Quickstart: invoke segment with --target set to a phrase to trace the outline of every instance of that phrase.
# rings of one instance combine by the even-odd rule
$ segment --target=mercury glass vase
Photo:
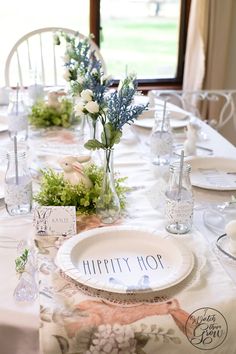
[[[111,224],[118,220],[120,213],[120,202],[118,196],[116,192],[114,180],[113,161],[113,149],[106,149],[104,153],[104,173],[102,185],[101,193],[98,199],[96,207],[96,211],[102,223],[107,224]]]

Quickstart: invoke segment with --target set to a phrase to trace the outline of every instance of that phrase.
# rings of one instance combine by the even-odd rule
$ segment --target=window
[[[144,85],[181,85],[182,81],[187,22],[190,0],[102,0],[94,1],[90,0],[91,12],[97,14],[95,26],[90,27],[100,45],[101,51],[107,64],[108,70],[116,79],[128,72],[136,72],[139,80]],[[100,33],[97,31],[100,27]]]
[[[42,0],[38,1],[26,0],[10,0],[1,2],[0,23],[0,41],[1,45],[0,68],[0,86],[4,86],[4,69],[7,56],[14,45],[22,36],[34,30],[45,27],[63,27],[78,30],[85,35],[89,34],[89,0],[71,0],[67,3],[56,0]]]
[[[118,79],[128,72],[136,72],[141,84],[145,86],[167,85],[172,87],[176,85],[180,86],[182,82],[187,20],[190,0],[70,0],[66,7],[64,3],[57,0],[43,0],[39,1],[25,0],[9,0],[1,3],[0,26],[1,56],[0,61],[0,86],[4,85],[4,67],[7,56],[14,44],[20,37],[33,30],[44,27],[65,27],[77,30],[86,35],[92,32],[95,36],[95,41],[99,44],[108,68],[108,72]]]

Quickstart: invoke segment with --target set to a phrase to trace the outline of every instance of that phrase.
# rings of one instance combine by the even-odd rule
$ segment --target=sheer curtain
[[[228,62],[229,44],[231,37],[231,32],[234,8],[234,0],[192,0],[191,5],[186,52],[183,85],[183,90],[187,91],[208,90],[219,90],[228,89],[225,87]],[[215,102],[198,102],[198,108],[204,118],[209,120],[213,119],[218,121],[219,117],[219,113],[222,106],[223,100]],[[231,120],[220,132],[233,143],[236,144],[234,135],[236,131]]]
[[[227,62],[228,49],[231,25],[233,9],[233,0],[192,0],[190,14],[185,63],[183,87],[184,90],[215,89],[224,89],[225,77]]]

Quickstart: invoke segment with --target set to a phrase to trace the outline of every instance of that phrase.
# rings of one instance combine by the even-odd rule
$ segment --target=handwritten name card
[[[34,213],[34,223],[36,235],[43,236],[63,236],[72,235],[76,234],[76,211],[74,206],[42,206],[40,207],[36,207]]]

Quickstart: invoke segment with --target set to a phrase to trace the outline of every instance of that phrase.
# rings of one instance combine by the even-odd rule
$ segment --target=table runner
[[[207,267],[203,267],[204,261],[199,260],[201,283],[196,276],[189,280],[180,293],[176,289],[176,293],[159,297],[155,301],[161,300],[165,302],[173,300],[171,304],[164,304],[171,314],[148,316],[129,325],[108,324],[99,326],[99,333],[117,333],[116,338],[125,337],[129,347],[122,352],[129,353],[135,352],[140,353],[171,353],[180,352],[184,353],[199,352],[236,354],[232,329],[234,325],[233,312],[235,305],[235,286],[229,280],[216,259],[212,254],[209,262],[208,245],[204,243],[206,238],[212,242],[215,236],[211,233],[206,233],[206,228],[202,227],[203,235],[198,235],[194,232],[194,241],[200,239],[205,247]],[[160,185],[159,175],[150,169],[148,142],[150,131],[137,127],[132,133],[128,126],[120,143],[115,150],[115,168],[120,171],[122,176],[128,176],[127,184],[132,188],[128,196],[128,207],[121,224],[152,227],[163,232],[164,228],[163,215],[150,206],[160,207],[159,197],[156,186]],[[55,268],[53,260],[53,254],[56,250],[53,240],[51,247],[45,249],[46,245],[42,248],[43,253],[51,250],[51,254],[40,255],[40,273],[41,289],[40,302],[42,310],[42,325],[40,329],[41,349],[43,353],[75,353],[86,352],[87,344],[81,349],[76,344],[84,342],[82,329],[73,337],[68,340],[64,325],[64,318],[70,318],[71,310],[85,300],[101,300],[86,295],[62,278]],[[37,351],[38,309],[38,303],[23,305],[14,303],[12,294],[17,283],[17,277],[14,269],[15,249],[1,248],[2,277],[1,303],[1,329],[0,333],[1,353],[33,353]],[[206,307],[210,304],[215,310],[219,309],[226,318],[228,325],[228,333],[222,345],[207,351],[192,346],[186,347],[187,338],[181,328],[174,313],[176,309],[184,318],[200,306]],[[28,141],[32,147],[31,151],[35,153],[35,167],[58,167],[57,161],[57,153],[80,153],[78,144],[71,144],[71,134],[66,137],[56,133],[57,139],[53,143],[45,140],[44,136],[34,137]],[[233,157],[236,149],[211,127],[199,122],[208,137],[208,141],[200,141],[201,145],[213,149],[215,155]],[[16,227],[16,217],[13,224],[11,218],[7,217],[5,223],[1,217],[1,238],[7,234],[17,240],[31,238],[33,231],[31,215],[20,218],[28,221],[28,225]],[[225,192],[206,191],[198,189],[201,201],[198,207],[205,207],[213,202],[217,202],[229,200],[230,195],[226,196]],[[8,140],[7,134],[1,133],[1,144],[0,159],[2,164]],[[199,211],[195,218],[197,227],[203,226],[202,215]],[[73,314],[80,313],[83,318],[87,317],[86,311],[82,312],[76,309]],[[165,335],[166,331],[170,337],[178,337],[182,341],[179,346],[178,339],[169,339]],[[108,345],[103,351],[117,352]],[[88,226],[86,221],[79,226],[81,230]],[[187,237],[192,235],[178,237],[185,243]],[[230,274],[234,280],[233,273],[236,267],[232,266]],[[131,349],[132,338],[139,343],[132,344],[135,349]],[[199,245],[195,244],[192,249],[199,251]],[[62,292],[58,291],[57,283],[62,287]],[[57,291],[52,297],[54,286]],[[223,317],[211,316],[218,319]],[[216,272],[212,278],[212,271]],[[63,321],[60,319],[63,312]],[[60,143],[62,148],[57,148]],[[5,216],[5,212],[0,215]]]

